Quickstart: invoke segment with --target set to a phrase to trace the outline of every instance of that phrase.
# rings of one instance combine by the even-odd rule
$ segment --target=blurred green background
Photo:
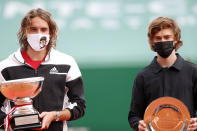
[[[23,17],[30,9],[39,7],[48,10],[52,15],[59,27],[59,37],[57,43],[57,49],[74,57],[78,63],[83,76],[85,87],[85,95],[87,102],[87,108],[85,116],[81,119],[71,122],[71,126],[70,131],[121,131],[131,131],[127,119],[131,95],[132,84],[137,73],[143,68],[150,63],[150,62],[156,54],[150,50],[147,37],[147,28],[151,20],[159,16],[166,16],[176,19],[182,30],[182,38],[184,45],[178,51],[184,58],[197,64],[197,48],[195,39],[197,34],[197,0],[0,0],[0,38],[1,42],[0,55],[0,60],[4,59],[19,48],[18,41],[16,35],[19,29],[21,20]]]

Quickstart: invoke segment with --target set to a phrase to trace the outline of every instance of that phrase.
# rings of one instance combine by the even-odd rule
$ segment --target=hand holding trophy
[[[149,131],[186,131],[189,125],[190,119],[190,114],[186,106],[179,100],[175,98],[171,97],[160,97],[152,102],[147,108],[144,115],[144,120],[147,126]]]
[[[19,79],[13,80],[5,81],[1,83],[0,88],[1,93],[8,99],[14,102],[16,104],[15,105],[11,110],[9,114],[7,115],[6,120],[6,128],[8,128],[10,124],[12,129],[12,130],[31,129],[37,128],[41,128],[41,122],[39,116],[39,112],[34,108],[33,107],[32,102],[32,98],[33,98],[41,91],[44,79],[44,77],[32,77],[30,78]]]

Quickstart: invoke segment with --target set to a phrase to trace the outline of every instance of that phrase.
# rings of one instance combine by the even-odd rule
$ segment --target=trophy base
[[[41,119],[40,119],[38,114],[25,114],[23,115],[19,115],[15,116],[10,120],[10,124],[13,131],[20,130],[26,130],[37,129],[41,128]]]

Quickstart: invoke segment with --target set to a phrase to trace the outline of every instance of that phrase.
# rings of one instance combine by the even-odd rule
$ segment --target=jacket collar
[[[183,66],[184,60],[177,52],[176,54],[177,58],[174,64],[170,67],[168,68],[173,68],[177,70],[178,71],[180,71],[181,70]],[[157,61],[157,57],[156,55],[151,63],[151,69],[152,69],[154,73],[156,73],[160,72],[163,68],[164,67],[161,67],[159,63]]]
[[[20,47],[16,52],[15,51],[13,55],[15,59],[21,63],[25,63],[25,61],[22,56]],[[44,61],[42,62],[46,62],[50,60],[50,56],[51,54],[55,49],[52,48],[48,53],[47,56],[46,56]]]

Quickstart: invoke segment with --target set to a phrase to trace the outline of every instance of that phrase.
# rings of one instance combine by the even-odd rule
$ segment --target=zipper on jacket
[[[36,77],[38,74],[38,69],[37,68],[34,72]]]

